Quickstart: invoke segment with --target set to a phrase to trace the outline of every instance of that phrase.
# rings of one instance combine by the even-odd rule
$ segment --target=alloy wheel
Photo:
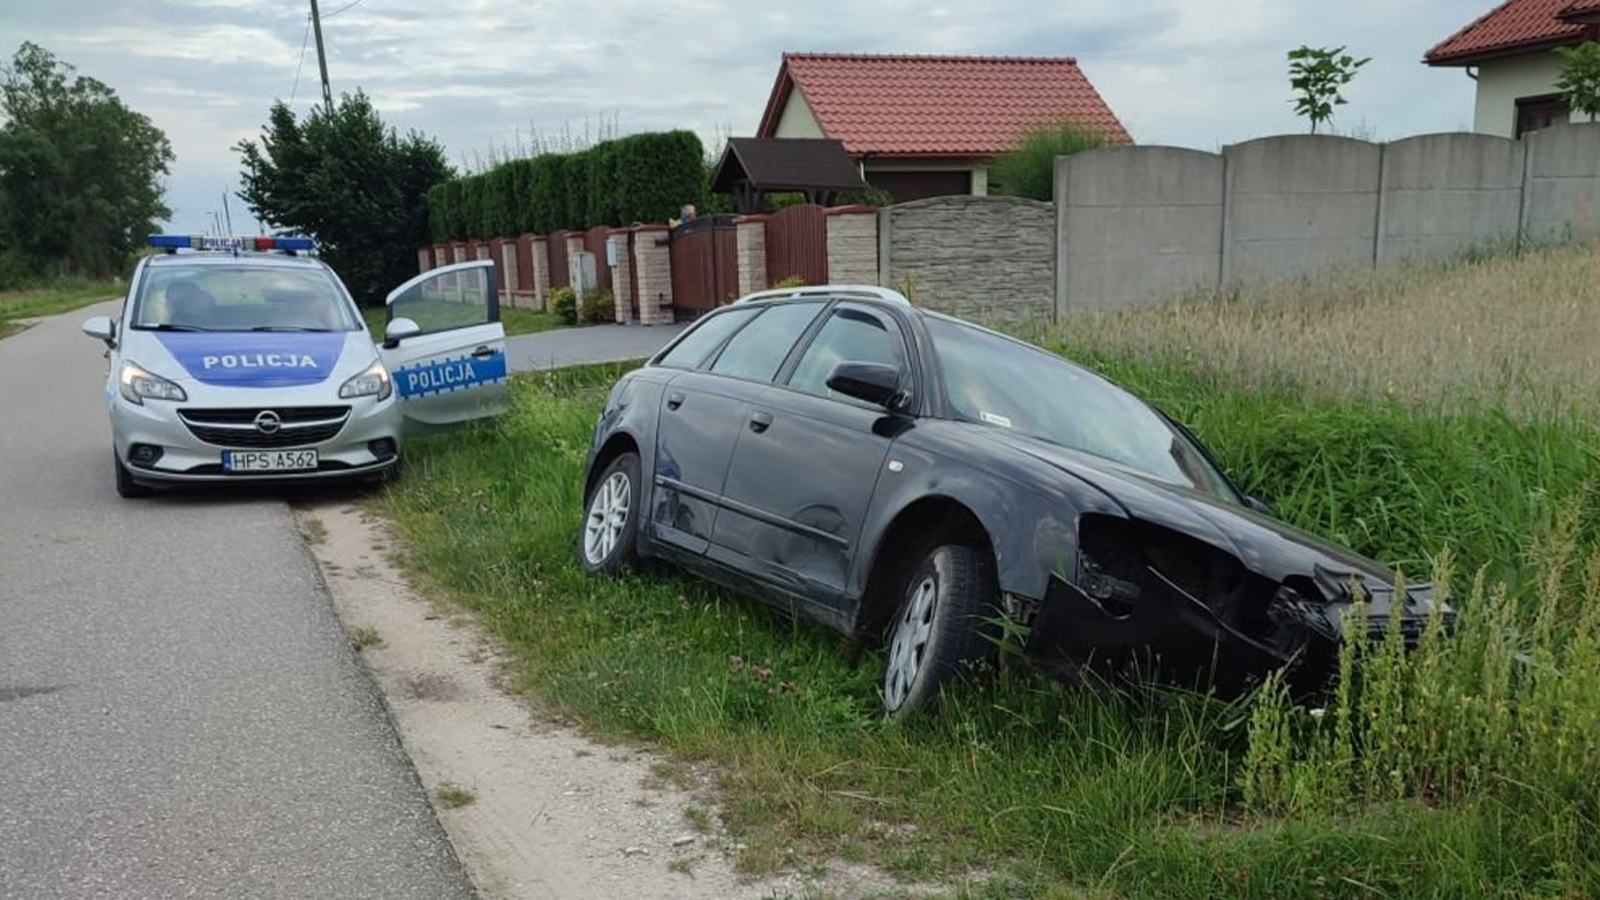
[[[631,499],[631,484],[625,472],[616,471],[598,487],[591,501],[586,523],[584,545],[585,559],[592,565],[599,565],[610,556],[627,524]]]
[[[891,643],[884,681],[886,707],[891,711],[897,710],[905,701],[922,666],[926,649],[931,638],[938,591],[936,579],[930,574],[914,588],[896,625]]]

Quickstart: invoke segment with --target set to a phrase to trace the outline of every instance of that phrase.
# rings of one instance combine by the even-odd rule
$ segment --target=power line
[[[352,1],[322,17],[325,20],[361,4],[364,0],[350,0]]]
[[[311,23],[309,15],[306,20],[306,26],[303,35],[302,45],[297,66],[294,83],[289,101],[289,105],[292,107],[297,91],[305,54],[309,40]]]

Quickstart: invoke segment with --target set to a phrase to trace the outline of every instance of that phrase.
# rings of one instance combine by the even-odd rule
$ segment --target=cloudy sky
[[[1427,48],[1490,7],[1493,0],[929,0],[812,0],[779,4],[744,0],[321,0],[333,91],[367,90],[391,125],[436,135],[458,167],[537,132],[546,136],[689,126],[708,140],[754,132],[784,50],[1075,56],[1138,141],[1215,149],[1234,140],[1301,129],[1289,106],[1284,54],[1294,45],[1344,45],[1376,59],[1350,88],[1336,126],[1380,139],[1471,126],[1472,85],[1459,69],[1431,70],[1418,62]],[[307,0],[3,0],[0,16],[6,56],[24,39],[37,42],[113,87],[168,134],[178,156],[167,185],[174,230],[204,230],[225,189],[238,185],[237,140],[256,134],[274,97],[304,109],[319,99],[315,47],[307,39]],[[235,231],[248,214],[232,200]]]

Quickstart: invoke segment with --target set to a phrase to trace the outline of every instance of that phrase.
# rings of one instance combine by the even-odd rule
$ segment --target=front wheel
[[[992,560],[986,552],[968,546],[949,544],[934,548],[912,572],[905,583],[903,599],[891,626],[883,686],[884,705],[890,717],[903,717],[929,704],[943,687],[993,658],[996,645],[985,637],[987,620],[996,616],[997,589]]]
[[[135,481],[125,465],[113,450],[113,458],[115,470],[115,487],[119,496],[126,499],[140,498],[150,496],[152,492],[151,488]]]
[[[604,469],[585,500],[586,515],[583,530],[578,542],[579,557],[586,571],[592,574],[616,575],[624,568],[636,566],[639,560],[637,549],[638,518],[642,495],[640,488],[640,459],[635,452],[620,454]]]

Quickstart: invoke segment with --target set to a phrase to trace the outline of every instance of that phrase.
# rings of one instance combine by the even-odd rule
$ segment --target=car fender
[[[584,468],[583,483],[585,499],[596,475],[595,465],[603,449],[619,435],[627,435],[639,449],[641,482],[639,489],[641,514],[648,512],[654,476],[656,426],[663,388],[671,377],[660,377],[654,370],[642,369],[625,375],[613,388],[598,418]],[[642,551],[648,520],[647,516],[639,531]]]

